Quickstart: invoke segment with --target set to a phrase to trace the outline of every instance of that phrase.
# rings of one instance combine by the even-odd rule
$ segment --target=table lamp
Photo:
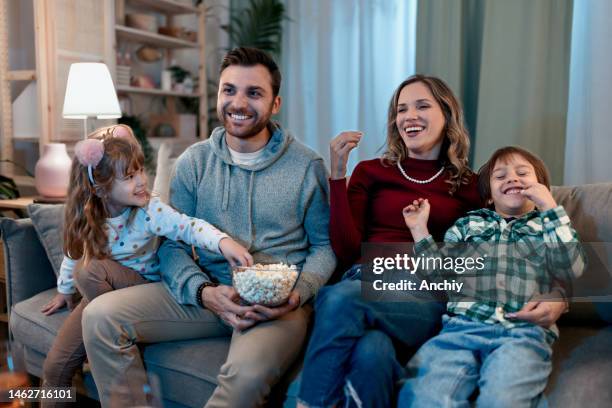
[[[100,119],[114,119],[122,116],[120,107],[117,96],[108,67],[103,63],[73,63],[70,67],[66,89],[63,110],[63,117],[69,119],[84,119],[84,138],[87,138],[87,118],[90,117]]]

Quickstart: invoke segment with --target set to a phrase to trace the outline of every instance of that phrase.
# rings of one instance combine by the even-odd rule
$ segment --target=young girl
[[[82,338],[81,318],[84,307],[96,297],[109,291],[160,280],[157,252],[159,237],[163,236],[223,254],[230,264],[252,265],[253,261],[247,250],[225,234],[206,222],[181,214],[151,195],[147,189],[147,180],[144,170],[144,155],[130,128],[122,124],[99,129],[76,145],[65,215],[64,250],[65,255],[58,278],[58,294],[42,308],[42,312],[49,315],[66,305],[72,308],[76,285],[83,298],[63,324],[48,355],[43,368],[43,385],[52,387],[71,386],[73,374],[82,366],[86,356]]]

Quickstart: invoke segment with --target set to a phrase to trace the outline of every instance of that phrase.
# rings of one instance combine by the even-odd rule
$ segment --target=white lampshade
[[[63,117],[70,119],[86,119],[89,117],[95,117],[99,119],[110,119],[119,118],[122,116],[116,93],[108,67],[102,63],[73,63],[70,67],[65,96],[63,110]]]

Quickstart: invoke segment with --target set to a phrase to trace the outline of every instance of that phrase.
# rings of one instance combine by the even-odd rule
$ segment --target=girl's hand
[[[253,259],[250,253],[243,246],[239,244],[231,238],[224,238],[220,241],[219,246],[220,250],[224,257],[227,259],[231,266],[235,266],[239,265],[244,266],[253,266]]]
[[[530,185],[523,189],[521,193],[534,203],[540,211],[546,211],[555,208],[557,204],[548,188],[542,184],[538,183],[533,183],[535,184]]]
[[[75,305],[74,300],[74,294],[67,294],[57,293],[51,301],[50,301],[41,308],[41,312],[46,315],[51,315],[65,306],[67,306],[69,310],[73,309]]]
[[[341,179],[346,176],[348,157],[351,150],[358,146],[360,140],[363,134],[361,132],[353,131],[347,131],[341,133],[333,139],[330,143],[331,176],[332,179]]]
[[[419,198],[418,200],[414,200],[412,204],[405,207],[402,212],[405,222],[411,233],[415,242],[417,242],[424,238],[426,238],[429,234],[427,227],[427,223],[430,212],[430,205],[427,199]]]

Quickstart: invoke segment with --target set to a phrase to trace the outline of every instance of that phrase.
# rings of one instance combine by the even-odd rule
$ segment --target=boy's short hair
[[[274,97],[278,96],[281,84],[281,74],[277,64],[271,56],[264,51],[256,48],[246,47],[238,47],[229,51],[223,58],[219,72],[220,75],[227,67],[234,65],[249,67],[260,64],[267,68],[272,78],[272,84],[271,82]]]
[[[500,160],[506,160],[509,156],[518,155],[522,157],[530,163],[534,168],[538,182],[544,185],[550,190],[550,176],[547,168],[544,162],[537,156],[525,149],[515,146],[508,146],[496,150],[491,157],[478,171],[478,189],[481,197],[486,203],[491,197],[490,178],[496,163]]]

